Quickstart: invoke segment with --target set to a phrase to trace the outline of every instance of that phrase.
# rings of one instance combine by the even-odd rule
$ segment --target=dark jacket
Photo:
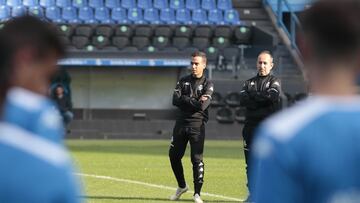
[[[61,113],[64,113],[68,111],[72,111],[72,105],[71,101],[69,97],[65,95],[64,94],[62,98],[60,98],[56,96],[53,99],[57,105],[58,108]]]
[[[281,106],[280,98],[281,90],[281,84],[279,79],[272,75],[264,76],[260,76],[258,75],[246,81],[245,82],[242,90],[240,93],[240,105],[246,107],[246,111],[245,115],[247,123],[253,123],[255,124],[260,122],[273,113],[278,110]]]
[[[177,106],[180,111],[177,117],[177,122],[183,123],[184,125],[197,126],[201,125],[208,120],[208,107],[209,107],[214,89],[213,83],[211,82],[204,76],[201,78],[196,78],[191,75],[181,78],[178,82],[174,91],[173,98],[173,105]],[[200,101],[201,96],[205,96],[209,99],[203,102]]]

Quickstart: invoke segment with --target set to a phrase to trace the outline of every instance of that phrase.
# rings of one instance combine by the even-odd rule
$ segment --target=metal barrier
[[[277,25],[279,26],[285,31],[289,38],[291,42],[291,47],[296,50],[299,55],[301,56],[301,54],[297,45],[296,40],[296,33],[300,30],[301,32],[302,28],[299,19],[291,7],[288,1],[289,0],[277,0],[277,10],[275,11],[268,0],[263,0],[264,5],[266,5],[270,7],[273,11],[277,18]],[[283,19],[283,13],[284,7],[288,9],[287,10],[290,14],[290,30],[286,27],[284,22]]]

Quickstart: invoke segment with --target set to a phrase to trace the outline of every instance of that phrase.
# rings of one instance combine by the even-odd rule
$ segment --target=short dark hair
[[[2,117],[3,104],[6,97],[7,91],[10,85],[10,77],[11,73],[10,68],[10,61],[9,59],[11,55],[8,49],[7,43],[4,41],[0,39],[0,119],[1,121]]]
[[[36,17],[28,15],[24,16],[13,18],[6,22],[3,27],[0,31],[0,36],[8,41],[7,42],[12,47],[12,51],[15,52],[20,49],[26,47],[31,47],[34,52],[36,57],[43,57],[50,53],[49,51],[55,52],[59,58],[63,57],[65,54],[65,48],[59,37],[59,34],[55,26],[55,25],[42,21]]]
[[[61,84],[57,84],[55,87],[55,89],[60,88],[64,89],[64,86]]]
[[[356,59],[353,57],[360,57],[356,55],[360,50],[360,2],[357,0],[320,0],[307,10],[304,13],[301,17],[302,22],[306,39],[311,44],[312,50],[312,54],[319,60],[331,61],[332,60],[341,60],[345,61],[349,59]]]
[[[27,15],[13,18],[6,22],[0,30],[0,109],[9,86],[9,78],[13,70],[13,59],[16,53],[21,49],[28,47],[32,49],[36,58],[40,59],[46,57],[50,53],[55,53],[59,59],[65,55],[65,48],[58,36],[57,29],[51,24],[32,16]]]
[[[263,54],[267,54],[271,56],[269,57],[273,58],[271,59],[274,60],[273,56],[271,52],[272,51],[266,50],[261,51],[258,55],[259,56]]]
[[[190,56],[195,57],[199,57],[203,58],[203,59],[205,62],[206,64],[207,60],[207,57],[205,53],[200,51],[196,51]]]

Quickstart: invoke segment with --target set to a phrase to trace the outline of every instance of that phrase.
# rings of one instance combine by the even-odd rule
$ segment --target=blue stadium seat
[[[97,8],[95,9],[95,13],[94,17],[96,21],[97,19],[100,23],[104,23],[109,24],[113,22],[110,18],[110,13],[108,8],[104,7],[99,7],[101,8]]]
[[[40,0],[40,4],[41,6],[46,8],[47,10],[47,8],[56,6],[56,4],[55,0]]]
[[[98,22],[94,19],[94,13],[93,8],[87,7],[88,6],[79,8],[78,15],[78,19],[85,23],[89,24],[93,24]]]
[[[216,9],[216,1],[214,0],[202,0],[201,8],[207,10],[211,10]]]
[[[239,25],[240,24],[239,15],[237,11],[232,9],[230,10],[226,10],[224,14],[224,22],[227,24]]]
[[[135,8],[136,7],[135,0],[123,0],[121,1],[121,5],[123,8],[132,9],[130,8]]]
[[[169,7],[168,2],[168,0],[153,0],[153,7],[161,10],[164,9],[168,8]]]
[[[214,10],[210,10],[208,16],[208,20],[210,24],[215,24],[219,25],[220,24],[224,24],[223,13],[222,11],[217,9],[212,9]]]
[[[141,24],[144,23],[143,18],[142,10],[138,8],[132,8],[134,9],[129,9],[128,12],[128,19],[132,21],[137,24]]]
[[[87,7],[88,5],[88,1],[86,0],[73,0],[73,6],[77,8]]]
[[[39,6],[35,6],[33,7],[29,7],[28,11],[29,15],[37,16],[37,17],[41,18],[45,17],[45,14],[43,8]]]
[[[58,23],[62,23],[63,21],[61,17],[61,12],[59,7],[53,6],[51,7],[47,7],[45,13],[46,13],[46,17],[52,21]]]
[[[183,9],[185,7],[184,2],[184,0],[170,0],[170,4],[169,7],[173,9]]]
[[[116,22],[120,24],[128,24],[129,22],[128,17],[127,19],[126,9],[119,7],[115,7],[117,8],[113,8],[111,12],[111,19]]]
[[[5,5],[1,5],[3,6],[0,6],[0,21],[5,21],[9,19],[10,17],[10,13],[11,11],[9,7]]]
[[[25,15],[27,13],[27,9],[23,6],[15,6],[17,7],[13,7],[11,11],[11,16],[14,17]]]
[[[191,19],[191,15],[190,10],[186,9],[179,9],[177,10],[176,11],[176,21],[181,24],[192,24]]]
[[[218,0],[217,8],[225,11],[233,8],[232,5],[232,0]]]
[[[105,0],[105,6],[111,9],[120,7],[120,0]]]
[[[137,7],[139,8],[146,9],[151,8],[153,7],[152,2],[152,0],[138,0],[137,3]]]
[[[200,0],[186,0],[186,6],[184,6],[188,9],[195,10],[200,8]]]
[[[201,9],[197,9],[192,12],[192,21],[197,24],[209,24],[207,14],[205,10]]]
[[[22,0],[7,0],[7,6],[12,7],[22,6],[23,4],[22,5]]]
[[[35,7],[39,5],[39,4],[38,0],[23,0],[23,5],[29,7]]]
[[[153,8],[148,8],[150,9],[145,9],[144,12],[144,20],[150,22],[152,24],[160,24],[161,22],[159,16],[159,12],[158,10]]]
[[[69,6],[70,7],[63,8],[62,11],[62,19],[69,23],[79,23],[77,12],[77,9],[75,7]]]
[[[89,6],[96,9],[96,8],[100,8],[105,6],[104,4],[104,0],[89,0],[88,2]]]
[[[72,6],[72,1],[70,0],[56,0],[56,6],[61,7],[59,8],[64,8]]]
[[[175,13],[173,9],[165,8],[167,9],[162,9],[160,12],[160,21],[162,21],[166,23],[167,24],[176,24]]]

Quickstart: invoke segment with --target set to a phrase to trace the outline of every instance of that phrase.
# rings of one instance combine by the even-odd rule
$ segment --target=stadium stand
[[[216,118],[219,123],[228,124],[234,123],[234,117],[232,109],[231,109],[228,107],[222,107],[218,109],[217,113]]]
[[[235,109],[235,120],[239,123],[244,123],[245,121],[245,108],[241,107],[239,107]]]
[[[213,24],[232,24],[236,25],[240,23],[239,16],[236,10],[232,10],[232,5],[230,0],[219,0],[216,6],[215,1],[203,0],[204,1],[196,0],[170,0],[170,2],[163,0],[124,0],[120,1],[110,0],[40,0],[40,2],[33,0],[7,0],[6,4],[2,4],[2,9],[7,10],[19,10],[16,8],[23,5],[24,13],[28,13],[30,7],[35,7],[40,6],[50,12],[46,16],[51,20],[55,22],[80,23],[87,23],[96,18],[100,23],[112,23],[114,21],[128,22],[138,24],[148,23],[155,24],[207,24],[211,22]],[[87,14],[85,19],[83,13],[79,11],[85,7],[88,10],[94,10],[95,15]],[[126,13],[128,15],[112,15],[112,11]],[[8,15],[0,16],[2,21],[7,19]],[[66,13],[60,16],[56,14],[52,14],[52,10],[56,13]],[[211,15],[207,15],[212,13],[216,13],[215,18]],[[224,21],[221,20],[224,15]],[[174,11],[176,14],[174,19]],[[55,20],[54,16],[58,17]]]
[[[226,104],[230,106],[231,107],[238,107],[240,104],[240,96],[239,92],[231,92],[227,94],[225,98],[225,100]]]
[[[211,107],[217,107],[224,106],[223,99],[222,95],[218,92],[214,92],[212,96],[211,105]]]
[[[189,54],[197,49],[206,52],[208,59],[208,75],[214,82],[216,92],[213,96],[210,112],[209,137],[219,137],[222,132],[234,131],[239,132],[243,121],[243,109],[239,108],[237,94],[244,80],[254,76],[257,53],[265,48],[273,52],[276,66],[275,73],[281,77],[291,104],[296,92],[305,92],[301,81],[301,73],[277,29],[267,5],[261,0],[0,0],[0,23],[13,17],[27,13],[56,23],[62,40],[68,46],[69,58],[59,63],[75,77],[74,89],[75,120],[72,125],[74,136],[94,137],[98,136],[115,137],[147,136],[162,137],[157,132],[171,132],[175,113],[169,102],[160,109],[116,105],[110,102],[105,105],[93,105],[95,98],[111,97],[119,93],[112,89],[96,89],[108,80],[100,80],[102,68],[109,67],[123,67],[125,76],[134,66],[145,67],[174,68],[160,71],[156,74],[167,74],[175,79],[187,73],[186,67],[189,63]],[[306,0],[289,0],[295,11],[302,11],[307,5]],[[146,119],[133,121],[135,113],[146,113]],[[277,8],[275,0],[266,0],[275,14]],[[110,68],[105,70],[116,75],[118,71]],[[112,86],[120,81],[113,78]],[[227,123],[223,128],[218,122]],[[87,93],[79,88],[88,88]],[[161,97],[157,99],[165,100],[169,98]],[[149,74],[145,69],[143,74]],[[169,88],[174,88],[172,82]]]

